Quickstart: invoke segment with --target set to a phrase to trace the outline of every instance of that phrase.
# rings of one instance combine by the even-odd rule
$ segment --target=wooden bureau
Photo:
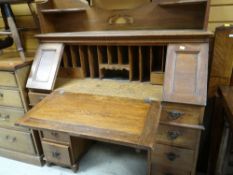
[[[28,101],[27,92],[25,87],[32,61],[30,60],[23,62],[18,58],[15,57],[11,54],[1,56],[0,63],[0,141],[0,155],[5,157],[14,159],[38,165],[42,164],[40,154],[38,148],[36,144],[36,136],[31,130],[21,127],[15,126],[15,122],[23,116],[29,110],[28,105]]]
[[[148,169],[147,174],[180,175],[195,175],[201,133],[203,129],[203,118],[206,102],[209,54],[209,44],[212,33],[205,30],[207,26],[209,0],[186,0],[182,1],[172,0],[161,1],[157,0],[139,0],[134,4],[129,0],[116,2],[115,0],[107,1],[102,0],[78,1],[71,1],[51,0],[41,4],[37,4],[39,18],[42,28],[42,34],[35,36],[40,40],[40,45],[36,54],[27,83],[29,94],[30,104],[34,107],[18,124],[40,132],[45,160],[57,164],[74,167],[88,147],[79,151],[79,145],[88,144],[90,140],[113,143],[139,149],[146,152]],[[77,140],[76,144],[72,144],[72,139]]]

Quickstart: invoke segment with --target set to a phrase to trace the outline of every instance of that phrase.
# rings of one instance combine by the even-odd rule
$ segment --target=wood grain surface
[[[153,148],[155,136],[160,114],[160,104],[158,103],[147,104],[140,100],[131,100],[126,98],[112,97],[82,94],[77,94],[65,92],[65,93],[54,92],[53,94],[47,97],[29,112],[26,115],[23,119],[18,122],[19,125],[39,129],[55,130],[86,138],[90,138],[103,141],[115,142],[119,144],[124,144],[136,147],[141,147],[146,149]]]

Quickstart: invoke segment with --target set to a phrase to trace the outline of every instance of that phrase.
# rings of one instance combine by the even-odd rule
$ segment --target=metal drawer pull
[[[17,138],[16,140],[16,137],[13,137],[11,140],[11,142],[16,142]]]
[[[57,138],[59,136],[57,132],[51,132],[51,134],[52,136]]]
[[[166,154],[168,160],[173,161],[174,161],[180,156],[175,154],[176,153],[171,152]]]
[[[173,111],[169,111],[168,113],[168,117],[173,120],[175,120],[179,118],[183,115],[185,114],[183,112]]]
[[[4,94],[0,92],[0,98],[3,98],[4,96]]]
[[[10,116],[8,115],[4,115],[0,114],[0,120],[5,121],[10,119]]]
[[[12,142],[16,142],[17,138],[16,140],[16,137],[10,137],[8,134],[5,138],[7,140],[9,140],[7,141],[14,143]]]
[[[177,131],[168,131],[167,136],[169,140],[174,140],[178,138],[180,135],[181,137],[181,132]]]
[[[56,158],[57,160],[60,156],[60,153],[56,151],[52,152],[52,157]]]

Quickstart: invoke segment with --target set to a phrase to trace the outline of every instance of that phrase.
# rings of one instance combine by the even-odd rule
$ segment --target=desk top
[[[222,86],[224,87],[220,87],[222,98],[223,96],[223,100],[224,106],[227,111],[226,111],[228,115],[228,119],[229,119],[231,124],[233,125],[233,86]]]
[[[159,122],[160,110],[160,103],[154,102],[151,104],[146,103],[142,100],[134,100],[126,98],[102,96],[98,95],[81,94],[66,92],[55,92],[46,98],[30,111],[17,123],[19,125],[36,129],[56,130],[56,131],[69,133],[71,136],[75,136],[114,143],[145,149],[152,149],[155,141],[156,130]]]

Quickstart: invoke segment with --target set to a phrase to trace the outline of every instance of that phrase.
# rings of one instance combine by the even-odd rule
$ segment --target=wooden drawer
[[[0,105],[5,106],[19,107],[23,107],[22,100],[21,102],[21,97],[19,91],[15,90],[0,89]]]
[[[156,165],[152,165],[152,172],[156,172],[155,175],[189,175],[192,173],[189,171],[184,171],[171,168],[170,168],[166,166]]]
[[[15,74],[12,72],[10,72],[0,71],[0,86],[16,87],[17,87],[17,83],[16,81]]]
[[[42,130],[42,136],[43,140],[46,140],[55,142],[69,144],[70,142],[70,136],[66,133],[59,132],[53,131],[44,130],[43,132]]]
[[[173,122],[178,123],[195,125],[199,125],[202,124],[203,119],[204,107],[195,106],[189,105],[169,104],[163,104],[162,107],[161,121],[167,123]]]
[[[152,155],[152,163],[158,164],[166,166],[170,168],[179,169],[183,171],[191,171],[193,167],[192,167],[194,164],[194,151],[186,149],[182,149],[177,147],[168,146],[160,144],[157,144],[155,148],[155,150]]]
[[[0,147],[8,149],[19,152],[35,155],[35,151],[33,142],[31,134],[29,133],[18,131],[1,128],[0,129]]]
[[[49,94],[40,93],[30,92],[28,93],[29,99],[29,101],[31,106],[35,106],[37,104],[47,96]]]
[[[196,147],[197,141],[199,137],[201,131],[197,130],[180,127],[173,126],[160,124],[158,129],[157,140],[158,143],[166,144],[176,146],[193,149]]]
[[[24,115],[24,111],[23,110],[19,110],[14,108],[4,107],[0,107],[0,126],[7,127],[16,127],[15,124],[18,119]],[[17,128],[19,128],[18,126]]]
[[[67,166],[71,166],[72,165],[70,153],[70,147],[66,145],[52,143],[50,142],[42,141],[42,145],[44,153],[46,160],[47,161],[52,163],[59,164]]]

